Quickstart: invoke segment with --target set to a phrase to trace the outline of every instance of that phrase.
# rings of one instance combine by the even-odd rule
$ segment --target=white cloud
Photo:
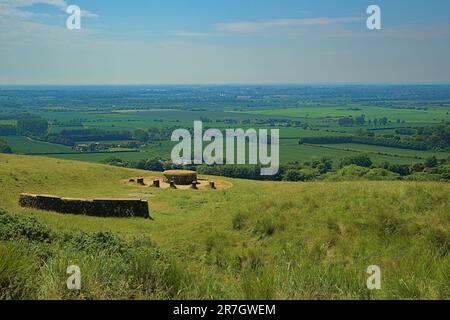
[[[283,19],[277,19],[249,22],[244,21],[242,22],[218,23],[211,26],[213,30],[212,32],[197,32],[185,31],[172,33],[172,35],[183,37],[202,37],[223,36],[227,34],[234,34],[238,33],[243,34],[254,34],[263,32],[266,33],[270,31],[278,32],[284,32],[289,31],[289,34],[295,34],[300,35],[303,30],[316,27],[328,28],[331,34],[339,27],[343,27],[348,24],[358,22],[362,23],[366,19],[363,17],[340,17],[336,18],[322,17],[315,17],[317,18]],[[326,33],[324,29],[321,33]]]
[[[35,5],[42,4],[51,6],[65,12],[68,6],[67,2],[64,0],[0,0],[0,16],[10,18],[28,18],[36,15],[31,11],[24,9],[29,8]],[[82,10],[82,16],[90,18],[95,18],[99,15],[86,10]]]
[[[83,10],[81,11],[81,15],[82,17],[93,18],[98,18],[99,16],[100,15],[91,12],[87,10]]]
[[[290,19],[279,19],[262,21],[252,22],[237,22],[216,24],[216,26],[220,31],[233,32],[255,32],[278,28],[300,28],[320,26],[340,25],[355,22],[359,22],[365,19],[362,17],[344,17],[338,18],[318,17],[316,18]]]
[[[4,3],[0,3],[0,17],[19,18],[26,18],[34,15],[32,12],[21,10]]]
[[[213,37],[215,37],[219,35],[218,33],[210,32],[196,32],[184,31],[180,31],[178,32],[174,32],[170,34],[173,36],[181,37],[194,38]]]

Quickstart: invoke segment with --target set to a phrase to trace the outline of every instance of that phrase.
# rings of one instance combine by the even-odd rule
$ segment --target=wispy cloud
[[[85,10],[81,10],[81,15],[82,17],[93,18],[98,18],[99,16],[98,14],[90,12],[91,11]]]
[[[341,17],[337,18],[321,17],[315,18],[289,19],[279,19],[251,22],[243,22],[221,23],[216,25],[218,30],[230,32],[256,32],[270,29],[289,28],[300,28],[320,26],[340,25],[355,22],[359,22],[365,19],[362,17]]]
[[[304,18],[292,19],[288,18],[257,21],[243,21],[223,23],[218,23],[210,26],[210,32],[197,32],[185,31],[172,33],[172,35],[182,37],[206,37],[223,36],[229,34],[254,34],[272,32],[284,32],[289,31],[300,35],[302,31],[312,28],[329,28],[344,27],[351,23],[362,22],[366,19],[363,17],[338,17],[334,18],[326,17],[317,17],[315,18]]]
[[[27,18],[32,17],[36,15],[31,9],[34,5],[42,4],[51,6],[65,12],[68,6],[67,2],[64,0],[3,0],[0,4],[0,17],[13,18]],[[86,10],[82,10],[81,14],[85,17],[92,18],[97,18],[99,15]]]
[[[19,18],[29,17],[35,15],[32,11],[26,9],[38,4],[44,4],[52,6],[64,11],[65,11],[68,5],[64,0],[3,0],[0,6],[0,16],[11,17],[21,17]]]
[[[198,32],[182,31],[178,31],[180,32],[175,32],[171,33],[171,35],[179,37],[195,38],[214,37],[221,35],[219,33],[211,32]]]

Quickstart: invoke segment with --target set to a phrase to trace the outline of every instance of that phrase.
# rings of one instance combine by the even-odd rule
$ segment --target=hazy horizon
[[[0,0],[0,84],[5,85],[250,85],[279,85],[432,84],[450,84],[450,1],[437,0],[430,3],[423,0],[376,1],[350,0],[340,4],[330,0],[309,1],[279,0],[258,1],[254,0],[237,1],[175,0],[152,2],[137,0],[125,3],[81,0]],[[81,30],[68,30],[65,23],[69,16],[65,10],[70,4],[81,7]],[[381,30],[368,30],[366,23],[368,17],[367,6],[376,3],[381,9]]]

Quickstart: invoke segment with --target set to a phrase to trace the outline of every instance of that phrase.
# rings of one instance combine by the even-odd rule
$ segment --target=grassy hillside
[[[161,190],[123,185],[120,180],[150,173],[102,165],[45,158],[10,155],[0,155],[0,278],[0,298],[234,298],[305,299],[450,298],[450,184],[394,182],[278,183],[224,179],[234,184],[231,189],[211,191],[177,190]],[[70,197],[138,197],[149,200],[154,220],[74,216],[21,208],[17,205],[19,192],[42,193]],[[66,289],[66,269],[69,264],[80,265],[82,277],[82,291],[75,292]],[[368,265],[379,265],[382,272],[382,290],[370,291],[366,287]]]

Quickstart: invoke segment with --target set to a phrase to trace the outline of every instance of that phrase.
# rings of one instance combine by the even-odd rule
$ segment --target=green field
[[[344,157],[353,156],[362,153],[367,153],[375,164],[379,164],[386,161],[397,164],[408,164],[422,162],[427,158],[432,156],[436,156],[443,159],[449,157],[450,153],[446,152],[419,151],[385,147],[354,144],[311,145],[299,145],[296,139],[286,139],[280,141],[280,162],[283,164],[294,161],[307,161],[316,160],[326,156],[336,161]],[[171,149],[175,143],[167,142],[160,146],[156,145],[151,145],[141,149],[140,152],[108,153],[89,153],[67,154],[50,154],[49,157],[71,160],[77,160],[89,162],[100,162],[113,156],[126,160],[135,160],[157,158],[161,158],[170,159]]]
[[[305,106],[296,108],[284,108],[250,109],[246,111],[231,111],[228,107],[206,108],[199,110],[183,109],[168,105],[164,108],[145,109],[139,110],[131,108],[116,109],[100,108],[73,109],[64,107],[39,109],[35,113],[51,122],[49,132],[56,133],[64,129],[70,129],[69,123],[77,123],[82,128],[102,129],[111,131],[122,130],[132,132],[136,129],[163,128],[171,128],[175,127],[192,128],[194,121],[204,118],[204,130],[208,128],[218,128],[223,130],[230,128],[280,129],[280,160],[282,164],[294,161],[308,161],[325,157],[335,160],[365,152],[369,154],[374,163],[389,162],[396,164],[409,164],[421,162],[428,157],[435,156],[440,159],[448,158],[449,153],[433,151],[419,151],[368,145],[298,145],[298,138],[333,136],[349,136],[358,131],[370,130],[378,135],[383,134],[395,134],[395,129],[405,127],[427,126],[450,120],[448,107],[430,107],[426,110],[404,109],[358,105],[352,104],[351,106],[339,105],[332,106],[328,105]],[[169,158],[173,142],[163,140],[160,147],[159,141],[151,141],[147,146],[140,148],[138,152],[110,153],[75,153],[67,146],[47,143],[23,137],[10,137],[3,137],[11,147],[14,153],[23,154],[48,154],[48,156],[64,159],[92,162],[100,162],[113,156],[126,160],[138,160],[150,158]],[[339,126],[337,121],[339,117],[366,115],[366,121],[376,118],[388,117],[389,121],[387,125],[369,125],[345,127]],[[282,121],[299,121],[309,127],[302,127],[297,123],[293,125]],[[77,141],[86,145],[97,140]],[[113,140],[101,143],[122,143]],[[9,124],[11,120],[3,120]],[[230,124],[229,121],[238,121]],[[111,151],[118,150],[114,147]]]
[[[450,185],[443,183],[376,182],[306,183],[264,182],[224,179],[234,184],[231,189],[210,191],[178,190],[164,190],[122,185],[121,180],[151,173],[102,165],[27,156],[0,155],[0,209],[8,214],[0,214],[0,298],[27,299],[183,299],[188,298],[213,299],[450,299],[449,271]],[[19,192],[43,193],[69,197],[138,197],[149,200],[153,220],[134,218],[101,218],[60,214],[18,207]],[[66,289],[66,267],[72,263],[80,266],[82,277],[82,290],[74,292]],[[371,265],[380,266],[382,273],[382,289],[373,291],[366,289],[367,269]]]
[[[16,120],[4,120],[0,119],[0,125],[14,125],[16,124]]]
[[[54,144],[41,141],[34,140],[30,138],[21,136],[5,136],[0,138],[4,140],[9,144],[12,149],[14,153],[23,154],[36,153],[40,154],[62,152],[72,152],[72,149],[70,147],[57,144]]]
[[[389,147],[367,145],[351,143],[347,144],[342,144],[324,145],[325,147],[334,149],[347,151],[348,150],[353,151],[357,151],[367,153],[371,155],[386,155],[399,158],[409,158],[410,160],[417,159],[425,159],[433,156],[437,156],[439,158],[445,158],[450,157],[450,152],[439,152],[416,150],[412,150]]]
[[[269,110],[255,110],[244,112],[255,115],[276,116],[299,118],[310,118],[333,119],[341,117],[351,116],[356,117],[364,114],[367,119],[379,118],[384,116],[394,121],[398,119],[404,120],[408,123],[436,123],[450,119],[449,110],[445,108],[422,110],[399,109],[375,107],[365,107],[351,108],[343,106],[319,106],[315,107],[304,107]]]
[[[283,140],[280,144],[281,163],[286,163],[292,161],[308,161],[328,157],[335,161],[345,157],[354,156],[363,153],[367,153],[375,164],[379,164],[386,161],[397,164],[409,164],[423,161],[420,155],[427,157],[428,153],[417,153],[414,151],[412,152],[418,156],[409,156],[397,154],[396,152],[401,149],[381,147],[369,148],[365,149],[366,145],[359,145],[349,144],[346,148],[345,144],[341,145],[337,148],[335,144],[327,145],[299,145],[297,141],[289,140]],[[434,152],[433,155],[444,158],[448,156],[448,153],[438,153]],[[357,147],[352,148],[353,145]]]

